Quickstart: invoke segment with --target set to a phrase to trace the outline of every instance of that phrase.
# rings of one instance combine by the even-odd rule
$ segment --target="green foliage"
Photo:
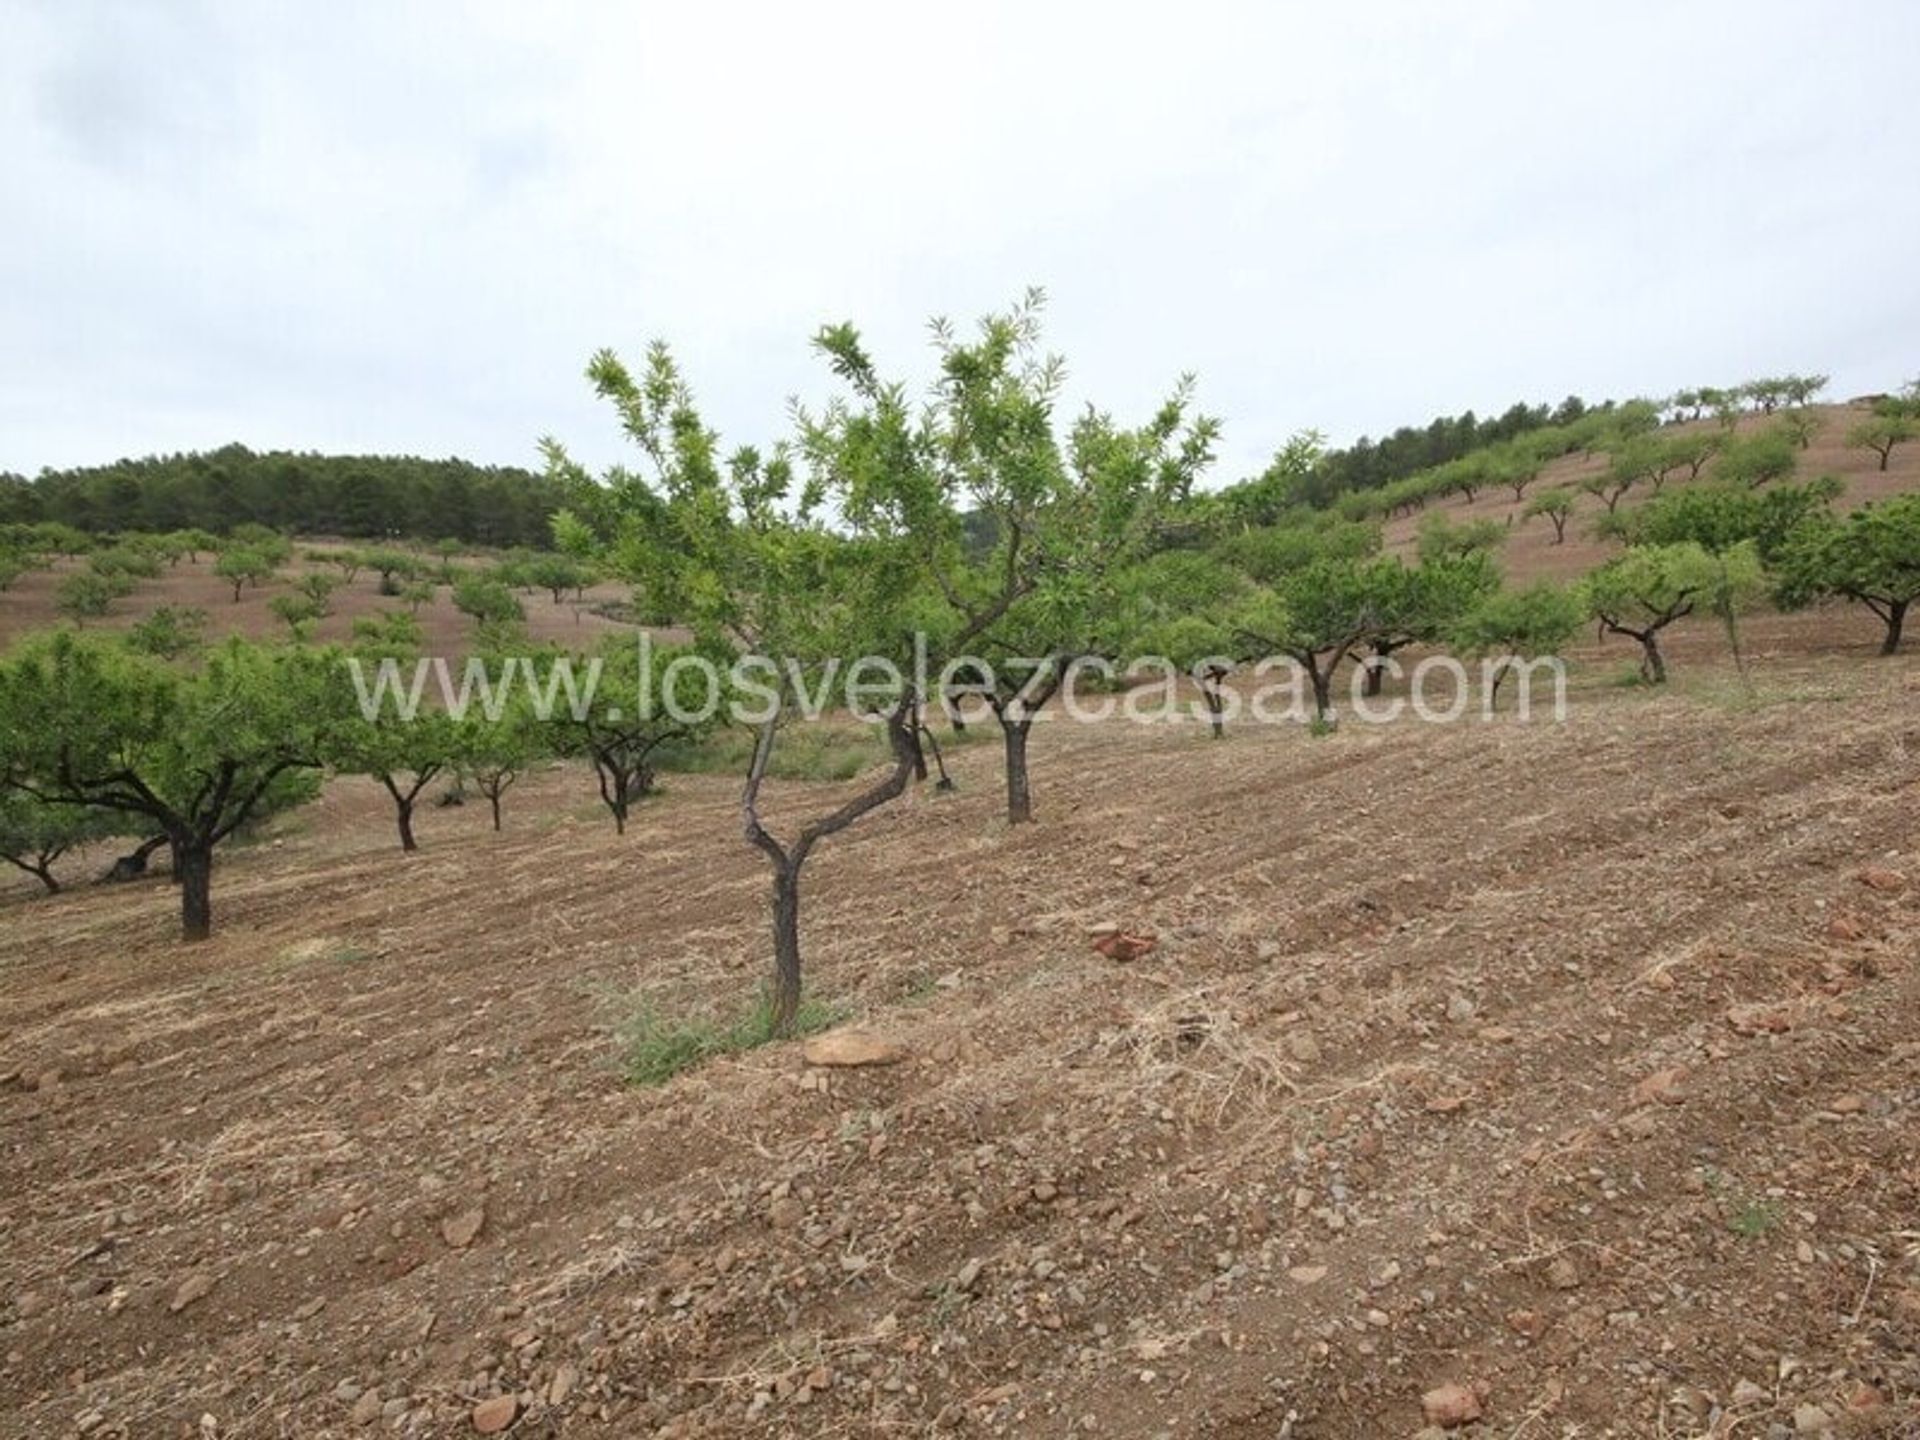
[[[1521,589],[1503,589],[1487,595],[1460,616],[1450,628],[1451,644],[1465,653],[1488,656],[1501,655],[1546,656],[1559,653],[1587,617],[1578,593],[1546,581]]]
[[[1889,468],[1891,453],[1895,447],[1920,435],[1920,419],[1898,411],[1879,413],[1852,426],[1847,432],[1846,443],[1851,447],[1868,449],[1879,456],[1878,469],[1883,472]]]
[[[215,574],[233,586],[233,602],[238,604],[245,586],[258,584],[272,577],[276,570],[273,562],[264,552],[246,547],[237,547],[222,550],[215,564]]]
[[[1717,480],[1665,494],[1636,511],[1624,537],[1633,542],[1658,545],[1694,542],[1711,552],[1723,553],[1744,542],[1752,542],[1763,560],[1770,561],[1780,552],[1790,534],[1808,518],[1826,513],[1826,507],[1842,488],[1840,481],[1829,477],[1801,486],[1780,486],[1758,491]]]
[[[202,647],[209,618],[204,610],[193,607],[179,607],[163,604],[130,627],[123,638],[123,643],[136,652],[165,660],[172,660],[196,652]]]
[[[1227,536],[1215,544],[1211,552],[1216,559],[1261,583],[1270,583],[1287,572],[1321,558],[1362,559],[1379,553],[1383,539],[1378,521],[1352,522],[1319,515],[1304,522],[1251,529]]]
[[[105,466],[45,472],[21,488],[33,512],[79,533],[136,529],[153,532],[225,530],[235,520],[281,533],[430,537],[450,536],[457,551],[465,543],[495,546],[540,543],[557,500],[544,477],[516,467],[483,467],[463,461],[377,456],[329,456],[283,452],[259,453],[234,444],[212,452],[121,460]],[[205,542],[196,548],[205,553],[217,547]]]
[[[1773,481],[1791,477],[1797,468],[1799,447],[1792,436],[1775,426],[1746,436],[1731,438],[1725,442],[1713,471],[1714,477],[1725,483],[1742,485],[1757,489]]]
[[[507,586],[496,578],[469,573],[458,580],[451,591],[454,607],[483,626],[524,620],[524,610],[519,600]]]
[[[291,637],[297,640],[304,639],[310,632],[312,623],[326,614],[325,607],[305,594],[291,593],[275,596],[269,603],[269,610],[288,627]]]
[[[782,1035],[777,1023],[773,1000],[764,995],[750,1011],[729,1022],[701,1017],[665,1017],[647,1001],[638,1002],[617,1028],[616,1037],[626,1078],[634,1085],[662,1086],[679,1074],[719,1056],[742,1054],[780,1038],[809,1035],[830,1028],[841,1017],[835,1009],[817,1000],[804,1000]]]
[[[548,591],[554,604],[560,604],[567,592],[582,589],[594,580],[591,569],[577,560],[564,554],[544,553],[530,557],[517,567],[516,574],[523,583]]]
[[[436,588],[432,581],[423,579],[409,581],[401,586],[398,598],[408,605],[410,612],[416,615],[422,605],[431,604],[435,598]]]
[[[396,611],[382,611],[374,614],[354,617],[351,628],[353,650],[364,658],[409,657],[417,652],[423,640],[422,628],[411,613]]]
[[[278,568],[292,559],[292,543],[285,534],[269,526],[253,522],[244,522],[231,527],[226,542],[227,547],[250,551],[264,558],[271,567]]]
[[[1422,563],[1432,563],[1480,553],[1493,553],[1507,540],[1507,528],[1498,521],[1490,519],[1456,522],[1441,513],[1424,517],[1418,527],[1417,553]]]
[[[127,834],[133,829],[127,817],[114,811],[38,799],[28,793],[0,783],[0,858],[39,879],[49,894],[61,888],[52,871],[52,864],[69,851],[111,836]]]
[[[1920,598],[1920,494],[1910,493],[1862,507],[1841,520],[1823,512],[1812,517],[1794,531],[1781,549],[1779,599],[1794,607],[1832,595],[1867,606],[1888,627],[1882,654],[1897,653],[1908,608]]]
[[[30,641],[0,667],[0,772],[41,797],[116,811],[166,833],[187,866],[182,886],[183,930],[188,939],[202,939],[211,930],[207,880],[213,849],[286,789],[291,772],[318,765],[325,734],[351,703],[351,688],[340,684],[337,659],[319,652],[261,647],[234,640],[211,650],[200,667],[188,673],[110,642],[62,632]]]
[[[1524,519],[1543,516],[1549,519],[1555,531],[1555,545],[1564,543],[1566,522],[1575,511],[1577,504],[1575,493],[1568,487],[1561,486],[1536,494],[1527,504],[1522,514]]]
[[[88,557],[89,568],[95,573],[111,580],[118,578],[133,581],[159,578],[163,569],[163,557],[151,547],[123,542],[108,548],[94,551]]]
[[[91,572],[77,572],[64,577],[55,588],[55,604],[62,614],[83,625],[87,619],[107,615],[114,600],[131,590],[131,584],[120,577],[109,577]]]

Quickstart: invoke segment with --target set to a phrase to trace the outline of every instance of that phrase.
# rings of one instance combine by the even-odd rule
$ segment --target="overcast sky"
[[[1919,6],[1907,3],[1400,4],[767,4],[43,3],[0,0],[0,468],[19,471],[221,444],[447,455],[530,465],[546,431],[602,464],[623,448],[580,373],[593,349],[669,338],[729,443],[777,438],[789,396],[824,390],[807,338],[821,322],[852,318],[893,372],[924,378],[928,315],[968,319],[1038,283],[1049,290],[1049,340],[1069,361],[1074,396],[1133,418],[1188,369],[1227,428],[1218,481],[1253,471],[1291,430],[1316,425],[1336,440],[1514,400],[1654,393],[1785,369],[1830,371],[1842,397],[1920,374]]]

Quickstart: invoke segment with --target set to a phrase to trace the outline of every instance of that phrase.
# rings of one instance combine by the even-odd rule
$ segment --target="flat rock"
[[[508,1393],[482,1402],[474,1407],[470,1416],[473,1429],[479,1434],[498,1434],[509,1428],[519,1416],[519,1404],[517,1396]]]
[[[1426,1392],[1422,1398],[1423,1415],[1429,1424],[1445,1429],[1456,1428],[1481,1419],[1483,1412],[1479,1398],[1471,1388],[1455,1383],[1447,1383]]]
[[[213,1277],[204,1272],[192,1272],[181,1281],[169,1303],[169,1311],[178,1313],[205,1297],[213,1287]]]
[[[440,1227],[442,1236],[447,1245],[455,1249],[463,1249],[472,1244],[483,1228],[485,1221],[485,1212],[482,1206],[474,1206],[443,1219]]]
[[[857,1067],[891,1065],[905,1060],[909,1053],[905,1046],[866,1032],[855,1030],[838,1030],[810,1038],[803,1045],[803,1059],[809,1065],[835,1067]]]

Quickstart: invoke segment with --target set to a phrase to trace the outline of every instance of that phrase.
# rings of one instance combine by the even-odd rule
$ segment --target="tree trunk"
[[[1502,684],[1511,667],[1511,661],[1503,660],[1494,672],[1489,697],[1489,711],[1497,713],[1499,693]]]
[[[1644,651],[1643,670],[1652,684],[1664,684],[1668,678],[1664,658],[1659,647],[1658,631],[1648,630],[1638,636]]]
[[[397,823],[401,847],[404,852],[416,852],[418,847],[412,827],[413,807],[413,800],[396,798]]]
[[[623,794],[608,803],[614,817],[617,835],[624,835],[627,811],[627,804]]]
[[[493,790],[488,792],[491,814],[492,828],[496,833],[501,831],[502,827],[501,818],[501,799],[499,790]]]
[[[189,942],[207,941],[213,931],[210,892],[212,850],[210,845],[196,842],[182,842],[175,845],[174,854],[181,891],[182,919],[182,939]]]
[[[1382,693],[1385,675],[1385,660],[1391,652],[1377,644],[1372,655],[1366,664],[1363,691],[1365,698],[1376,698]]]
[[[1007,792],[1007,815],[1009,824],[1031,823],[1032,819],[1031,796],[1028,767],[1027,744],[1031,720],[1009,722],[1003,718],[1002,723],[1005,746],[1005,765]]]
[[[1567,520],[1565,516],[1553,515],[1551,517],[1555,530],[1556,536],[1555,545],[1563,545]]]
[[[1216,740],[1224,739],[1224,706],[1223,699],[1215,689],[1203,682],[1201,686],[1202,697],[1209,716],[1212,738]]]
[[[1887,614],[1883,617],[1886,625],[1886,635],[1879,652],[1881,656],[1892,656],[1896,654],[1900,646],[1905,618],[1910,602],[1906,600],[1891,601]]]
[[[1330,722],[1332,711],[1331,689],[1332,679],[1332,664],[1324,670],[1317,665],[1311,663],[1307,668],[1314,695],[1317,720],[1323,723]]]
[[[775,983],[771,1029],[773,1035],[783,1037],[793,1035],[801,1000],[802,974],[799,935],[799,865],[790,859],[775,863],[773,886],[773,932],[775,955]]]

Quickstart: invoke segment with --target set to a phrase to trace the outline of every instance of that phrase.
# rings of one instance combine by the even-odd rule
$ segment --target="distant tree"
[[[1507,528],[1496,520],[1486,519],[1456,523],[1442,513],[1424,517],[1418,528],[1417,553],[1423,565],[1464,556],[1497,551],[1507,540]]]
[[[1634,546],[1586,576],[1581,592],[1587,612],[1598,619],[1604,631],[1632,638],[1643,648],[1642,676],[1652,683],[1665,683],[1668,671],[1659,643],[1662,630],[1710,599],[1718,568],[1712,556],[1696,543]]]
[[[1335,721],[1331,687],[1340,662],[1372,639],[1387,607],[1395,603],[1405,582],[1405,569],[1396,559],[1365,560],[1320,560],[1292,572],[1260,590],[1234,614],[1231,624],[1238,641],[1262,656],[1277,655],[1292,659],[1305,673],[1312,688],[1316,719],[1325,726]]]
[[[1828,385],[1830,376],[1822,374],[1808,375],[1791,375],[1783,377],[1780,383],[1782,398],[1787,405],[1801,407],[1811,404]]]
[[[460,775],[474,785],[489,801],[492,830],[501,831],[503,794],[545,753],[552,727],[539,720],[524,689],[515,689],[498,715],[490,718],[482,711],[471,707],[456,725],[454,741],[455,765]]]
[[[320,573],[309,573],[300,577],[296,584],[297,592],[312,604],[317,618],[331,613],[331,596],[344,580]]]
[[[1126,612],[1132,650],[1141,657],[1159,657],[1191,678],[1198,690],[1215,739],[1224,736],[1225,682],[1233,670],[1238,647],[1225,618],[1250,590],[1246,577],[1215,558],[1191,551],[1164,551],[1120,574],[1115,589]]]
[[[204,529],[188,528],[172,533],[189,563],[197,564],[201,554],[215,553],[221,547],[218,538]]]
[[[477,575],[462,576],[453,587],[452,598],[455,608],[483,625],[524,620],[524,611],[519,600],[505,584],[494,578]]]
[[[1675,468],[1685,468],[1689,481],[1698,479],[1703,468],[1720,450],[1724,442],[1720,436],[1710,431],[1694,431],[1686,434],[1669,437],[1664,443],[1667,456]]]
[[[365,562],[361,551],[347,547],[336,547],[322,550],[309,550],[306,556],[309,562],[332,566],[339,569],[340,584],[351,585]]]
[[[1770,428],[1750,435],[1729,440],[1723,447],[1713,474],[1722,481],[1741,484],[1757,489],[1773,481],[1791,477],[1797,468],[1797,447],[1791,437],[1776,428]]]
[[[419,848],[412,823],[419,794],[438,776],[454,767],[459,754],[457,725],[445,711],[423,707],[406,717],[384,708],[374,720],[358,714],[338,727],[325,754],[330,767],[340,773],[368,776],[380,784],[392,800],[401,850],[412,853]]]
[[[1886,627],[1880,654],[1890,656],[1898,653],[1909,608],[1920,598],[1920,493],[1908,493],[1862,507],[1840,520],[1826,514],[1811,518],[1794,532],[1782,549],[1779,594],[1784,604],[1797,606],[1832,595],[1866,606]]]
[[[317,765],[322,737],[351,697],[339,682],[338,661],[314,650],[261,648],[235,639],[209,652],[203,665],[188,672],[103,640],[63,632],[30,641],[0,666],[0,769],[16,788],[41,801],[115,813],[166,834],[181,892],[183,938],[200,941],[211,934],[210,871],[216,846],[264,809],[297,801],[312,792],[302,770]]]
[[[1529,501],[1523,513],[1524,519],[1544,515],[1553,526],[1555,534],[1554,545],[1564,544],[1566,526],[1576,507],[1574,491],[1564,486],[1542,492]]]
[[[379,577],[378,589],[380,594],[389,596],[398,595],[402,582],[413,578],[419,573],[420,563],[417,557],[404,551],[391,548],[377,548],[363,553],[360,558],[365,567],[374,571]]]
[[[7,591],[19,577],[31,568],[27,557],[15,551],[0,548],[0,593]]]
[[[1830,476],[1802,485],[1784,485],[1757,491],[1716,479],[1662,496],[1636,511],[1622,536],[1631,543],[1662,545],[1693,542],[1714,553],[1727,552],[1745,541],[1753,543],[1763,561],[1771,563],[1780,553],[1789,536],[1808,519],[1826,514],[1829,503],[1841,493],[1842,483]]]
[[[1643,476],[1636,466],[1610,463],[1606,470],[1582,477],[1577,483],[1580,490],[1601,499],[1609,516],[1614,514],[1621,500],[1635,487]]]
[[[110,579],[121,578],[129,582],[159,578],[163,568],[162,556],[151,548],[124,542],[107,548],[94,551],[88,557],[89,568],[95,573]]]
[[[353,649],[364,658],[378,659],[387,658],[400,659],[416,655],[423,640],[422,628],[410,612],[382,611],[374,614],[354,617],[351,627]]]
[[[310,635],[312,623],[324,614],[323,608],[306,594],[288,593],[275,596],[269,602],[269,611],[287,625],[291,638],[303,641]]]
[[[1920,422],[1901,414],[1878,414],[1857,423],[1849,429],[1846,439],[1849,447],[1869,449],[1879,456],[1878,471],[1885,472],[1889,467],[1891,453],[1897,445],[1920,435]]]
[[[589,582],[589,572],[585,566],[568,556],[557,554],[542,554],[529,558],[520,569],[520,574],[528,584],[549,592],[555,605],[560,604],[568,591],[577,589]]]
[[[209,617],[203,609],[162,604],[129,628],[123,641],[131,650],[165,660],[172,660],[197,651],[202,647]]]
[[[1797,449],[1805,451],[1824,425],[1819,416],[1807,410],[1794,410],[1783,414],[1775,423],[1776,431],[1784,437]]]
[[[1545,581],[1524,589],[1503,589],[1484,595],[1450,626],[1450,644],[1464,653],[1499,659],[1492,677],[1489,704],[1497,709],[1499,689],[1517,659],[1557,656],[1586,617],[1578,594]]]
[[[88,619],[106,615],[116,598],[126,591],[108,578],[92,572],[77,572],[64,577],[55,589],[56,605],[60,612],[83,626]]]
[[[431,604],[435,598],[436,588],[431,580],[421,579],[409,581],[400,588],[399,598],[408,605],[410,613],[417,615],[422,605]]]
[[[249,550],[261,556],[274,568],[284,565],[292,559],[292,543],[283,533],[269,526],[252,522],[243,522],[232,527],[228,534],[228,546]]]
[[[130,818],[117,812],[42,800],[22,791],[0,783],[0,859],[39,879],[47,894],[57,893],[61,887],[52,870],[53,863],[72,849],[129,831]]]
[[[274,575],[276,566],[265,555],[258,551],[246,548],[229,548],[220,553],[215,565],[215,573],[232,585],[232,602],[238,604],[244,587],[258,584]]]
[[[711,729],[719,716],[704,713],[703,679],[697,670],[675,663],[695,653],[683,647],[655,646],[645,666],[631,637],[612,637],[591,656],[560,657],[582,676],[590,660],[598,660],[602,669],[590,700],[577,707],[556,707],[544,725],[549,747],[555,753],[587,759],[595,773],[601,800],[613,819],[616,834],[623,834],[633,805],[656,789],[660,754],[668,745],[693,739]]]
[[[1365,646],[1363,693],[1370,698],[1382,693],[1389,657],[1408,646],[1443,642],[1461,617],[1501,583],[1491,549],[1468,545],[1450,547],[1427,544],[1423,535],[1421,564],[1410,568],[1391,560],[1375,563],[1369,572],[1372,577],[1372,627]],[[1476,525],[1489,525],[1504,538],[1503,526],[1483,521]]]

